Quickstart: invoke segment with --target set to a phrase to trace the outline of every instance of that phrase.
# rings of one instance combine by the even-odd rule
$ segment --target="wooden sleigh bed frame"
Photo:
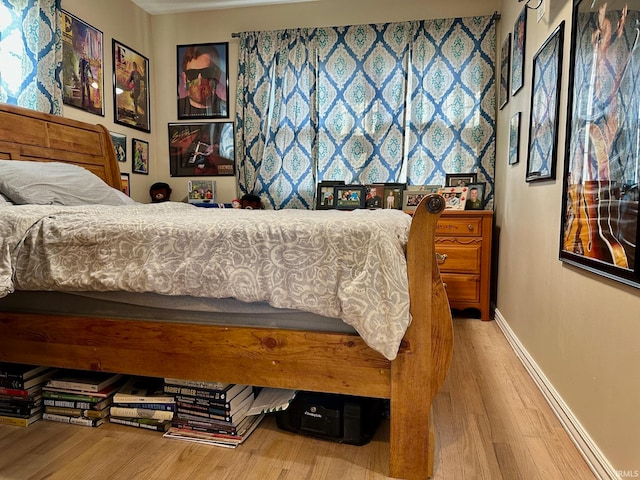
[[[390,399],[390,477],[424,480],[433,472],[434,441],[429,420],[432,401],[444,381],[452,355],[453,341],[451,313],[436,262],[434,235],[439,214],[445,206],[441,196],[433,195],[424,200],[413,216],[407,249],[410,307],[413,320],[405,335],[396,359],[391,362],[366,345],[359,335],[264,328],[210,326],[173,322],[0,312],[0,361],[18,362],[59,367],[151,376],[216,381],[384,398]],[[108,131],[103,125],[93,125],[0,104],[0,159],[68,162],[85,167],[116,188],[120,188],[120,173]]]

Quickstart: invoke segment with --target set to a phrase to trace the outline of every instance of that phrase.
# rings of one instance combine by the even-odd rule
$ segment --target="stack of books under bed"
[[[165,393],[163,389],[164,383],[163,379],[159,378],[134,376],[129,378],[115,395],[110,411],[109,421],[112,423],[163,432],[167,431],[171,424],[176,405],[175,399],[173,395]]]
[[[42,385],[58,370],[48,367],[0,362],[0,425],[27,426],[42,418]]]
[[[53,421],[93,427],[97,427],[104,424],[109,415],[112,402],[115,394],[125,378],[123,375],[111,373],[61,370],[46,383],[42,389],[44,408],[43,419]]]
[[[265,414],[247,415],[254,402],[254,387],[249,385],[183,380],[172,378],[165,378],[164,389],[165,393],[174,395],[176,400],[176,411],[170,427],[164,436],[170,438],[225,447],[234,448],[243,443],[246,439],[255,429],[263,418]]]

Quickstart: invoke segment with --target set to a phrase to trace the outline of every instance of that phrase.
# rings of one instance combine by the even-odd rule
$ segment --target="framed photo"
[[[389,209],[403,209],[403,192],[406,185],[403,183],[385,183],[383,193],[384,208]]]
[[[335,186],[340,185],[344,185],[344,181],[324,181],[319,183],[317,188],[316,203],[316,209],[320,210],[327,209],[331,209],[335,208]]]
[[[519,160],[519,150],[520,128],[520,122],[521,112],[517,112],[510,118],[509,135],[509,142],[508,161],[510,165],[518,164]]]
[[[171,176],[196,176],[200,175],[215,176],[233,176],[235,172],[234,122],[219,122],[217,123],[173,123],[168,125],[169,133],[169,144],[170,170]]]
[[[446,203],[445,209],[452,210],[464,210],[466,205],[467,195],[469,190],[469,186],[444,186],[440,191],[441,195],[443,196]]]
[[[178,119],[198,119],[229,118],[228,107],[229,92],[228,71],[228,43],[213,43],[186,45],[177,45],[177,98]]]
[[[122,173],[120,174],[121,182],[121,188],[122,192],[129,196],[130,196],[130,175],[127,173]]]
[[[149,60],[134,50],[112,39],[113,51],[113,74],[114,96],[114,122],[123,125],[146,132],[150,132],[150,106],[149,83]]]
[[[103,87],[104,81],[103,58],[103,33],[68,12],[61,10],[62,26],[62,94],[63,104],[72,106],[94,114],[104,116],[104,102]]]
[[[522,87],[524,83],[524,67],[525,47],[526,33],[527,5],[525,5],[518,16],[514,25],[512,48],[511,69],[511,95],[514,96]]]
[[[141,140],[133,138],[132,141],[132,173],[144,174],[149,175],[149,146],[148,142]]]
[[[417,186],[407,186],[403,193],[403,211],[408,212],[413,212],[425,196],[431,193],[439,193],[442,188],[442,185],[419,185]]]
[[[365,186],[366,191],[365,198],[365,207],[371,209],[375,209],[382,208],[384,204],[384,184],[371,184]]]
[[[485,198],[486,182],[481,182],[467,185],[468,190],[464,210],[483,210],[485,205]]]
[[[637,13],[627,8],[628,2],[620,0],[601,1],[575,0],[573,6],[569,83],[565,161],[563,176],[562,207],[559,256],[562,262],[640,289],[640,260],[636,249],[640,242],[638,226],[639,206],[638,173],[640,169],[640,138],[637,133],[640,129],[640,96],[636,85],[640,74],[640,49],[636,47],[638,42]]]
[[[216,182],[211,180],[193,180],[188,182],[188,203],[216,203]]]
[[[127,139],[126,135],[120,134],[121,133],[110,132],[111,141],[112,141],[116,157],[119,162],[126,162],[126,150],[127,144],[126,146]]]
[[[499,109],[501,109],[508,103],[509,97],[510,62],[511,48],[511,33],[509,32],[502,45],[501,52],[500,74],[499,95]]]
[[[353,209],[364,208],[365,204],[366,188],[362,185],[342,185],[334,187],[335,191],[335,209],[344,209],[349,210]]]
[[[451,186],[460,187],[465,186],[469,184],[477,182],[477,173],[460,173],[448,174],[447,172],[445,180],[445,186],[447,187]]]
[[[560,88],[561,76],[564,20],[556,28],[534,56],[533,63],[533,79],[531,100],[529,132],[529,145],[527,161],[526,182],[555,179],[557,152],[558,126]]]

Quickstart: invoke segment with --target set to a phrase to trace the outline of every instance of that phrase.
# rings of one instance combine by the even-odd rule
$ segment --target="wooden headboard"
[[[49,114],[42,113],[19,107],[0,103],[0,159],[42,161],[55,161],[79,165],[89,170],[114,188],[121,189],[120,171],[109,132],[103,125],[93,125]]]

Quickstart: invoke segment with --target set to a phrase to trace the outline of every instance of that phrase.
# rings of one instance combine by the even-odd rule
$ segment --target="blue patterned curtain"
[[[12,104],[48,113],[61,114],[62,105],[61,74],[62,57],[61,34],[59,22],[60,0],[33,0],[21,2],[6,0],[0,0],[0,102]]]
[[[446,173],[477,172],[479,181],[486,181],[489,206],[492,201],[495,148],[495,26],[490,16],[426,21],[247,33],[241,34],[237,109],[237,142],[239,157],[239,183],[241,191],[259,194],[271,208],[313,208],[316,181],[343,180],[348,183],[406,182],[410,184],[444,184]]]

